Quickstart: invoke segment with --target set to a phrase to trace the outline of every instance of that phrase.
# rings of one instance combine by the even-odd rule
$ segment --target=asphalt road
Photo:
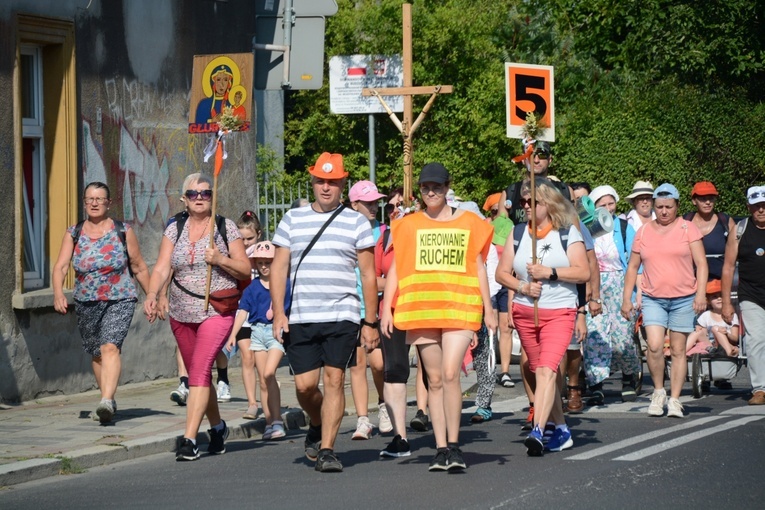
[[[460,473],[429,473],[427,467],[434,454],[432,434],[409,432],[414,454],[409,458],[381,460],[377,455],[390,438],[378,435],[367,441],[350,441],[356,418],[345,418],[336,449],[346,469],[340,474],[316,473],[303,454],[303,433],[294,432],[281,442],[230,441],[227,454],[178,464],[172,454],[162,454],[73,474],[22,484],[0,490],[0,509],[82,508],[309,508],[313,509],[442,508],[516,508],[522,506],[561,508],[762,508],[765,495],[765,406],[746,406],[746,392],[739,384],[733,391],[717,391],[699,400],[690,399],[688,388],[682,397],[688,415],[683,419],[649,417],[644,413],[649,401],[645,394],[634,404],[615,403],[613,390],[606,406],[568,417],[575,443],[572,449],[538,458],[526,457],[520,426],[525,417],[524,400],[520,395],[494,402],[494,419],[481,425],[469,424],[468,399],[460,436],[468,469]]]

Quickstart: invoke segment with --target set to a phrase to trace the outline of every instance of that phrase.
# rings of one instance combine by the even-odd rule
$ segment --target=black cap
[[[444,184],[450,181],[449,173],[443,165],[439,163],[427,163],[422,170],[418,182],[420,184],[427,182],[433,182],[439,184]]]
[[[549,143],[545,141],[538,141],[535,145],[535,152],[540,152],[549,155],[551,154],[551,148]]]

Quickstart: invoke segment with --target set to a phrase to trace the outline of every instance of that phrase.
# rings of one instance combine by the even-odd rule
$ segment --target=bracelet
[[[527,281],[523,280],[519,280],[519,284],[516,290],[516,292],[517,292],[522,295],[526,295],[526,294],[523,290],[524,285],[527,285],[528,283]]]
[[[587,312],[583,310],[579,310],[578,309],[577,314],[587,315]]]
[[[377,329],[379,325],[379,321],[371,322],[371,323],[363,319],[361,319],[361,325]]]
[[[149,291],[151,292],[146,293],[146,297],[148,298],[150,294],[154,294],[155,298],[156,296],[157,298],[158,294],[159,293],[155,292]]]

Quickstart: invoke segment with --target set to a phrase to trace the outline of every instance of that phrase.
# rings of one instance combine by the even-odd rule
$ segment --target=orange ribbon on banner
[[[530,142],[527,147],[525,152],[522,154],[511,159],[514,163],[518,163],[527,160],[533,153],[534,149],[534,145]]]

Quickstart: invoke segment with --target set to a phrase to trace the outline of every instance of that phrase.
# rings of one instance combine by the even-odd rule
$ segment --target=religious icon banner
[[[254,63],[253,53],[242,53],[223,55],[194,55],[189,114],[189,133],[214,133],[218,131],[221,118],[227,115],[237,117],[243,123],[238,130],[248,130],[252,119],[252,86]]]

